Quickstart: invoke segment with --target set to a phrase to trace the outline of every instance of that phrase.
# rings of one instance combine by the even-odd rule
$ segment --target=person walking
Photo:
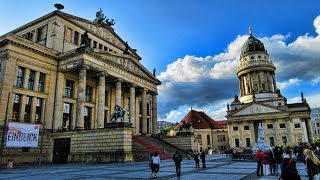
[[[306,164],[306,168],[305,168],[308,174],[309,178],[309,180],[318,179],[319,179],[318,175],[320,171],[319,168],[320,164],[319,160],[316,156],[313,151],[309,149],[305,149],[303,152],[306,158],[305,157]]]
[[[155,151],[154,155],[152,157],[152,172],[151,174],[153,178],[157,177],[157,174],[159,170],[160,166],[160,157],[158,151]]]
[[[202,151],[200,156],[202,163],[202,168],[206,168],[206,164],[205,159],[206,154],[205,151]]]
[[[200,154],[196,151],[194,155],[194,159],[196,164],[196,168],[199,168],[201,166],[199,165],[200,159]]]
[[[280,177],[280,179],[285,180],[301,180],[301,177],[300,177],[296,168],[296,162],[292,156],[292,151],[291,149],[287,149],[283,158],[282,169],[282,173]]]
[[[175,153],[173,156],[173,161],[175,162],[176,172],[177,176],[180,177],[181,173],[181,166],[182,156],[177,149]]]
[[[263,154],[262,150],[258,149],[260,150],[257,150],[256,154],[257,168],[257,176],[261,176],[259,175],[263,176],[263,165],[262,167]],[[260,175],[259,173],[260,171]]]

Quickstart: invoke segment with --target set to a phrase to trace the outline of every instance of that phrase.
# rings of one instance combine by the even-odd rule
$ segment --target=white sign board
[[[38,147],[39,133],[39,129],[40,125],[29,124],[15,123],[9,123],[8,128],[6,144],[6,147]]]

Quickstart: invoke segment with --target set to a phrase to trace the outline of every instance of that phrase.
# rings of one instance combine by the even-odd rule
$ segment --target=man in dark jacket
[[[180,177],[181,171],[181,166],[182,156],[177,149],[175,153],[173,156],[173,160],[175,163],[176,169],[176,173],[178,177]]]
[[[259,149],[256,153],[257,167],[257,176],[261,176],[259,175],[261,174],[262,177],[263,175],[263,168],[262,164],[263,154],[262,150]],[[259,174],[259,171],[262,172]]]

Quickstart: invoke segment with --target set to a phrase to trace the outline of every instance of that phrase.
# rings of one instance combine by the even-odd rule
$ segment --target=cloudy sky
[[[225,119],[227,103],[231,102],[235,94],[239,94],[238,81],[236,75],[241,46],[248,37],[248,27],[252,26],[254,36],[262,41],[267,49],[271,59],[276,67],[276,76],[277,86],[290,103],[301,102],[300,93],[303,92],[311,108],[320,107],[320,6],[316,1],[310,0],[301,1],[297,0],[245,0],[241,1],[237,0],[214,1],[210,0],[121,0],[117,1],[99,0],[86,1],[82,0],[55,1],[31,0],[26,1],[12,0],[1,1],[0,12],[0,35],[5,33],[55,10],[53,6],[56,2],[65,5],[64,12],[94,21],[96,12],[101,8],[107,17],[115,19],[115,32],[126,41],[128,41],[130,46],[138,50],[138,54],[143,58],[141,62],[148,70],[157,69],[157,77],[163,83],[158,88],[158,119],[174,122],[180,121],[189,111],[191,107],[196,110],[203,111],[217,121]]]

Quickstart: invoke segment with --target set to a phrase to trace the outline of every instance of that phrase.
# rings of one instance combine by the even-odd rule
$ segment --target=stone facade
[[[84,130],[90,134],[92,130],[105,129],[115,111],[114,108],[117,104],[125,110],[123,122],[132,125],[132,134],[157,134],[157,86],[161,84],[159,80],[140,63],[141,57],[137,54],[136,50],[132,48],[114,32],[114,29],[106,24],[99,24],[59,11],[54,11],[0,37],[0,83],[0,126],[4,124],[3,120],[7,116],[8,122],[33,123],[44,125],[44,129],[59,133],[68,134]],[[85,38],[89,44],[83,44]],[[119,123],[120,118],[114,120]],[[5,111],[8,103],[8,112]],[[6,149],[5,153],[12,150]]]
[[[312,135],[310,112],[309,106],[301,93],[301,103],[288,104],[286,98],[282,96],[280,90],[276,89],[275,72],[276,68],[270,59],[266,49],[261,41],[254,37],[250,31],[250,36],[243,46],[240,57],[240,62],[237,73],[239,81],[240,99],[236,94],[230,106],[228,105],[227,117],[228,121],[229,142],[230,147],[240,151],[244,149],[251,149],[257,141],[257,128],[260,121],[265,132],[264,139],[266,143],[272,147],[285,143],[293,146],[303,142],[313,142]]]

